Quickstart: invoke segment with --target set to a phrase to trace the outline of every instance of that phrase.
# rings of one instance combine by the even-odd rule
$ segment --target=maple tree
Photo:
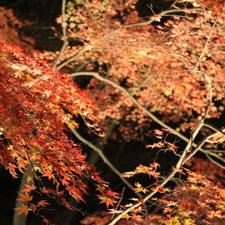
[[[30,164],[33,172],[32,176],[38,180],[38,186],[32,178],[18,198],[23,204],[17,209],[20,214],[32,211],[38,213],[39,209],[48,205],[47,200],[33,199],[32,192],[37,190],[48,196],[57,196],[68,209],[73,208],[63,196],[67,192],[77,200],[83,200],[83,193],[86,193],[86,185],[81,178],[85,176],[91,178],[97,183],[98,198],[112,213],[103,212],[98,216],[89,216],[82,220],[82,224],[177,224],[223,224],[225,219],[225,207],[224,184],[217,176],[224,178],[224,130],[209,123],[211,118],[221,118],[224,110],[224,80],[225,56],[224,52],[225,22],[224,5],[222,1],[194,0],[169,1],[169,9],[156,13],[153,5],[148,5],[149,15],[144,18],[139,16],[137,0],[120,1],[92,0],[78,1],[68,1],[62,0],[62,14],[56,20],[62,27],[62,47],[59,52],[51,51],[39,52],[25,46],[19,39],[14,30],[6,27],[7,19],[2,14],[1,30],[10,29],[9,35],[0,36],[0,80],[0,122],[2,138],[0,155],[1,163],[16,178],[16,169],[23,173]],[[162,165],[152,159],[147,165],[139,164],[131,171],[120,173],[104,154],[100,148],[88,141],[77,132],[78,124],[77,116],[81,116],[87,126],[96,134],[101,136],[103,130],[110,129],[107,124],[113,124],[118,128],[116,132],[112,130],[108,133],[113,139],[138,140],[145,142],[146,151],[160,151],[172,153],[176,161],[164,175],[160,169]],[[107,183],[100,178],[94,168],[87,163],[79,145],[69,138],[69,132],[96,152],[99,156],[120,179],[127,186],[134,192],[135,199],[130,202],[121,195],[109,189]],[[75,80],[87,75],[90,79],[84,91],[78,88],[71,79]],[[145,174],[150,180],[146,186],[136,178],[138,174]],[[44,176],[54,184],[55,188],[51,189],[43,185]],[[182,141],[181,146],[171,141],[169,135]],[[154,143],[149,143],[147,136],[154,136]],[[199,152],[203,154],[202,158],[193,157]],[[49,223],[45,216],[41,215],[44,222]],[[70,44],[71,40],[78,41],[76,45]],[[58,32],[52,27],[57,37]],[[19,27],[24,24],[18,21]],[[136,182],[130,182],[131,177]],[[11,10],[10,17],[14,18]],[[156,123],[160,128],[155,129]]]
[[[16,45],[8,40],[10,36],[0,36],[0,51],[1,57],[0,61],[1,85],[0,104],[1,150],[0,157],[1,163],[10,173],[13,177],[17,177],[17,170],[23,174],[29,165],[32,171],[28,178],[29,182],[19,195],[18,201],[25,202],[17,209],[19,214],[23,213],[27,215],[29,211],[36,212],[40,207],[44,207],[49,204],[44,200],[39,200],[33,203],[30,193],[35,190],[40,192],[44,195],[62,197],[66,191],[77,200],[83,200],[82,194],[86,192],[86,184],[82,181],[81,177],[85,176],[90,177],[98,183],[106,185],[98,176],[92,167],[89,167],[85,161],[86,156],[82,154],[80,146],[72,141],[67,134],[68,130],[79,127],[74,118],[79,115],[88,120],[95,120],[93,113],[94,105],[88,99],[84,93],[72,82],[70,78],[54,69],[51,65],[35,56],[35,50],[31,56],[27,51]],[[45,176],[57,187],[54,189],[46,188],[42,180]],[[69,204],[64,197],[62,200],[66,207],[70,208]],[[33,178],[38,179],[39,185],[35,185]],[[43,220],[48,221],[42,214]]]

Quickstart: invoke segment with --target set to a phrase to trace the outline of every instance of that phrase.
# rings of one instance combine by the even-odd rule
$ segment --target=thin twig
[[[127,28],[139,26],[149,25],[152,24],[155,20],[156,22],[156,17],[157,19],[159,18],[167,15],[170,16],[172,16],[167,14],[179,13],[183,12],[184,13],[188,10],[184,9],[169,9],[171,10],[167,10],[162,12],[158,14],[155,14],[152,19],[151,19],[147,21],[136,23],[125,25],[124,24],[124,28]],[[196,12],[196,9],[195,10]]]
[[[185,158],[184,164],[194,156],[197,152],[198,151],[200,151],[206,154],[207,154],[207,151],[202,149],[202,147],[206,142],[207,144],[208,139],[209,139],[213,136],[211,135],[210,135],[206,137],[199,143],[197,144],[194,143],[193,145],[195,145],[195,150],[190,153],[186,159]]]
[[[216,158],[220,161],[224,163],[225,163],[225,159],[216,154],[216,153],[208,151],[209,152],[204,153],[206,154],[207,157],[207,155],[210,156],[211,159],[213,157]]]
[[[113,82],[106,78],[101,77],[97,72],[78,72],[69,74],[68,75],[72,77],[81,76],[92,76],[96,78],[97,79],[109,84],[114,87],[118,89],[127,95],[134,103],[136,105],[153,120],[157,123],[161,125],[163,127],[167,129],[171,132],[176,135],[184,141],[188,143],[189,139],[185,136],[180,133],[160,120],[145,108],[138,103],[137,100],[136,100],[122,87]],[[204,122],[204,126],[206,126],[212,129],[217,132],[219,132],[225,135],[225,133],[219,130],[209,124]],[[209,155],[213,154],[204,149],[200,148],[199,151],[205,154],[211,154]],[[209,94],[210,93],[209,101],[211,102],[212,100],[212,93],[210,90]],[[194,141],[192,144],[193,147],[197,147],[197,145]],[[207,113],[208,115],[209,107],[208,107],[205,114],[205,118],[206,117]],[[216,134],[214,133],[209,137],[211,138]],[[208,80],[209,87],[210,86],[210,80]],[[220,157],[219,160],[222,161],[224,160]],[[209,105],[207,105],[209,106],[211,103]]]
[[[120,198],[116,206],[115,210],[117,211],[120,205],[124,195],[125,189],[125,187],[123,187],[120,197]],[[111,217],[111,220],[114,218],[115,214],[114,212]]]
[[[67,75],[72,77],[81,76],[92,76],[96,78],[97,79],[109,84],[114,87],[118,89],[131,99],[136,106],[142,111],[146,114],[154,121],[160,125],[164,128],[170,131],[179,137],[183,140],[187,142],[188,142],[189,139],[168,125],[163,122],[150,112],[137,101],[128,91],[119,85],[108,79],[101,76],[100,76],[98,72],[75,72]]]
[[[67,125],[68,127],[75,136],[76,138],[89,147],[96,152],[103,161],[123,182],[125,184],[137,195],[139,196],[137,197],[143,197],[138,193],[136,192],[134,188],[122,175],[112,164],[108,159],[103,153],[101,149],[100,149],[84,138],[73,128],[68,124]]]
[[[65,14],[66,4],[66,0],[62,0],[62,23],[63,39],[63,44],[59,53],[59,54],[53,64],[53,68],[57,68],[57,65],[60,59],[66,48],[68,44],[68,40],[66,30],[66,25]]]
[[[73,56],[63,62],[56,67],[58,69],[60,69],[68,64],[72,62],[84,53],[86,52],[94,49],[94,44],[97,43],[98,43],[112,35],[123,29],[125,29],[137,26],[151,25],[156,19],[156,18],[160,17],[165,16],[168,14],[181,12],[185,12],[187,10],[183,9],[170,9],[172,10],[167,10],[153,16],[153,18],[147,21],[138,23],[130,24],[122,26],[108,33],[98,40],[94,42],[95,43],[91,45],[87,45],[77,53]]]
[[[212,125],[208,123],[205,123],[205,126],[213,130],[218,134],[219,133],[224,136],[225,136],[225,134],[224,129],[221,130]]]
[[[199,66],[203,58],[204,57],[207,50],[208,44],[209,46],[209,42],[211,38],[211,36],[216,25],[218,18],[217,18],[213,24],[210,30],[209,34],[207,38],[206,43],[202,51],[197,63],[196,64],[193,69],[194,70],[196,70]],[[221,18],[222,13],[220,16]]]
[[[83,48],[83,49],[73,56],[60,64],[55,68],[58,70],[59,70],[71,62],[72,62],[77,58],[87,51],[91,50],[92,48],[92,46],[90,45],[88,45]]]
[[[222,165],[215,160],[208,154],[206,154],[206,157],[215,164],[219,167],[220,167],[225,170],[225,166]]]
[[[204,120],[201,120],[196,127],[192,134],[191,138],[190,138],[186,147],[178,161],[176,165],[174,170],[170,173],[164,181],[159,184],[160,187],[164,187],[176,174],[180,169],[189,159],[189,157],[186,157],[189,150],[192,147],[193,141],[200,131],[201,129],[204,125]],[[158,192],[158,190],[154,190],[156,191],[153,191],[144,198],[142,202],[139,202],[128,208],[121,213],[108,224],[109,225],[113,225],[117,223],[122,217],[134,209],[146,202],[153,196]],[[201,147],[205,142],[208,139],[206,138],[201,144],[196,147],[195,151],[192,152],[189,156],[193,157],[193,156]]]

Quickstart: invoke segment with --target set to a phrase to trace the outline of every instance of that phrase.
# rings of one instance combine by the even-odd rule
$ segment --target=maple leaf
[[[109,190],[106,191],[106,195],[109,197],[117,198],[118,199],[119,198],[119,194],[117,192],[113,192],[113,191],[109,189]]]
[[[69,202],[64,198],[61,198],[61,200],[65,206],[67,208],[71,210],[73,209]]]
[[[36,212],[37,208],[35,204],[31,203],[30,206],[30,207],[34,213]]]
[[[46,187],[42,187],[40,188],[41,192],[43,192],[45,194],[49,194],[50,192]]]
[[[111,198],[104,196],[102,196],[98,195],[98,197],[101,201],[100,200],[100,204],[106,204],[107,209],[110,205],[113,206],[114,206],[115,200]]]
[[[143,217],[140,215],[136,214],[132,214],[131,218],[134,220],[142,222],[140,221],[143,221]]]
[[[42,175],[44,177],[46,177],[50,180],[55,178],[54,174],[52,172],[48,171],[44,171]]]
[[[170,213],[174,210],[171,208],[167,207],[163,209],[163,213],[166,213],[164,214],[169,213]]]
[[[18,211],[18,215],[25,214],[26,217],[28,213],[31,209],[27,206],[28,205],[22,204],[21,207],[18,207],[14,209]]]
[[[121,217],[124,219],[128,220],[132,217],[128,214],[125,214]]]
[[[160,130],[156,129],[154,131],[155,138],[156,136],[158,139],[162,139],[163,134],[164,132]]]
[[[178,147],[172,143],[166,142],[167,146],[168,146],[168,150],[174,151],[178,149]]]
[[[44,207],[50,204],[47,202],[45,201],[47,200],[40,200],[36,205],[36,207]]]
[[[166,145],[162,142],[159,142],[155,143],[146,145],[146,148],[153,148],[151,149],[157,148],[161,148],[165,146]]]
[[[33,182],[30,186],[30,184],[25,184],[25,189],[22,189],[24,190],[22,191],[27,193],[32,191],[36,189],[35,185],[34,184]]]
[[[29,195],[28,194],[28,193],[23,194],[19,192],[18,194],[21,196],[16,200],[23,202],[30,202],[31,201],[33,197]]]
[[[149,191],[145,188],[141,186],[143,185],[139,184],[141,183],[135,182],[135,187],[136,185],[135,190],[137,192],[141,192],[146,193]]]
[[[219,189],[219,192],[223,199],[225,199],[225,190],[223,189]]]
[[[44,223],[48,225],[49,223],[50,225],[50,221],[46,219],[46,216],[45,218],[42,214],[41,217]]]
[[[207,214],[208,217],[210,218],[219,217],[217,218],[222,218],[223,216],[222,217],[222,212],[217,210],[218,211],[209,211]]]
[[[15,169],[16,166],[10,163],[9,164],[9,171],[11,175],[15,178],[19,177],[18,176]]]

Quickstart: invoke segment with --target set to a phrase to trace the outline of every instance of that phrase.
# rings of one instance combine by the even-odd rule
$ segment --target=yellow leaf
[[[126,214],[121,217],[124,219],[125,219],[129,220],[131,216],[128,214]]]

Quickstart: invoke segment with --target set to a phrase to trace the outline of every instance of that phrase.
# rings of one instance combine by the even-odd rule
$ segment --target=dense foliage
[[[117,224],[183,224],[187,225],[198,224],[225,224],[224,157],[224,138],[223,123],[219,128],[211,123],[212,119],[222,119],[224,114],[225,64],[225,8],[222,1],[194,0],[167,1],[167,10],[155,13],[156,4],[145,4],[146,17],[140,17],[140,1],[74,0],[68,1],[62,0],[62,14],[55,20],[62,28],[62,35],[56,26],[51,28],[62,41],[62,48],[58,51],[46,51],[40,52],[34,49],[34,40],[24,37],[29,46],[21,40],[16,28],[20,28],[30,22],[17,20],[12,11],[1,7],[0,14],[0,55],[0,162],[14,177],[29,170],[29,180],[22,191],[18,200],[24,203],[17,210],[19,214],[23,213],[27,215],[29,211],[40,214],[45,224],[50,222],[38,211],[49,204],[43,196],[58,198],[67,208],[73,209],[65,197],[68,193],[77,200],[83,201],[83,194],[87,194],[87,183],[84,178],[92,179],[96,185],[100,202],[106,205],[107,211],[84,218],[80,224],[112,225]],[[120,142],[134,140],[142,141],[146,147],[146,151],[157,151],[156,157],[150,158],[147,165],[139,164],[131,171],[120,173],[97,146],[83,138],[77,131],[79,126],[78,121],[83,121],[90,132],[103,137],[103,145],[109,137]],[[76,143],[77,139],[92,148],[99,156],[133,193],[133,200],[125,199],[124,188],[121,195],[109,189],[108,184],[100,178],[94,168],[86,160],[80,145]],[[168,171],[161,171],[159,152],[172,153],[175,162],[168,165]],[[88,75],[88,80],[82,91],[72,80],[82,83]],[[142,184],[142,179],[138,180],[140,173],[148,178],[148,183]],[[42,197],[38,199],[31,196],[38,191]],[[201,152],[200,158],[194,157],[197,152]],[[45,184],[46,177],[50,182]]]

